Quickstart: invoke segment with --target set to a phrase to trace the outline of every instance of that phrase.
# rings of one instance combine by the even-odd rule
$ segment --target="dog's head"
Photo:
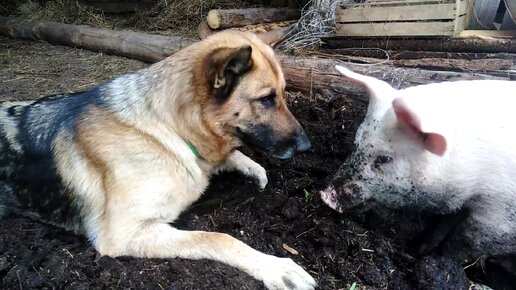
[[[275,56],[270,44],[279,41],[275,35],[258,35],[251,33],[235,32],[217,33],[200,42],[205,53],[199,59],[199,64],[194,74],[197,93],[205,96],[202,115],[205,122],[213,132],[224,138],[230,138],[234,144],[244,144],[250,147],[264,152],[274,157],[283,159],[292,157],[295,153],[304,151],[309,149],[311,145],[303,129],[288,109],[284,99],[285,93],[285,82],[282,70]]]

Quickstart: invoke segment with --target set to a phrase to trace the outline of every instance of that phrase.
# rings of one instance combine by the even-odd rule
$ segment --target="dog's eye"
[[[273,107],[276,105],[276,94],[274,93],[272,93],[268,95],[259,99],[260,102],[264,108],[268,108]]]
[[[375,163],[376,164],[384,164],[392,162],[393,159],[391,157],[382,155],[380,155],[376,158]]]

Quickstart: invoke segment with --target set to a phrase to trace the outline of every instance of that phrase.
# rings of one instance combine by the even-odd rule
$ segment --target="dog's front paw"
[[[252,163],[246,164],[248,165],[244,167],[242,171],[244,175],[255,178],[260,189],[261,190],[263,190],[266,186],[268,182],[266,171],[262,166],[257,163],[253,161]]]
[[[226,162],[222,168],[223,169],[237,170],[241,172],[245,175],[256,179],[259,186],[262,191],[264,189],[268,182],[266,171],[262,166],[239,151],[235,149],[235,151],[231,153]]]
[[[317,286],[316,282],[304,269],[289,258],[282,258],[272,257],[268,264],[264,266],[261,277],[264,284],[270,290],[313,290]]]
[[[267,177],[266,170],[260,165],[258,165],[257,169],[256,167],[252,175],[257,181],[259,187],[262,191],[265,188],[268,183],[268,179]]]

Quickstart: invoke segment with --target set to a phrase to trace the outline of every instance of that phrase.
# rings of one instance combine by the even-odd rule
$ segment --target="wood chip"
[[[297,255],[300,253],[297,250],[291,247],[285,243],[282,244],[284,245],[282,245],[285,250],[293,255]]]

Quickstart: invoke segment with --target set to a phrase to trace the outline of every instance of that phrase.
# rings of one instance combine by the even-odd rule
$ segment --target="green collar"
[[[196,148],[189,140],[185,139],[184,140],[190,149],[197,158],[202,158],[201,154],[200,153]]]

